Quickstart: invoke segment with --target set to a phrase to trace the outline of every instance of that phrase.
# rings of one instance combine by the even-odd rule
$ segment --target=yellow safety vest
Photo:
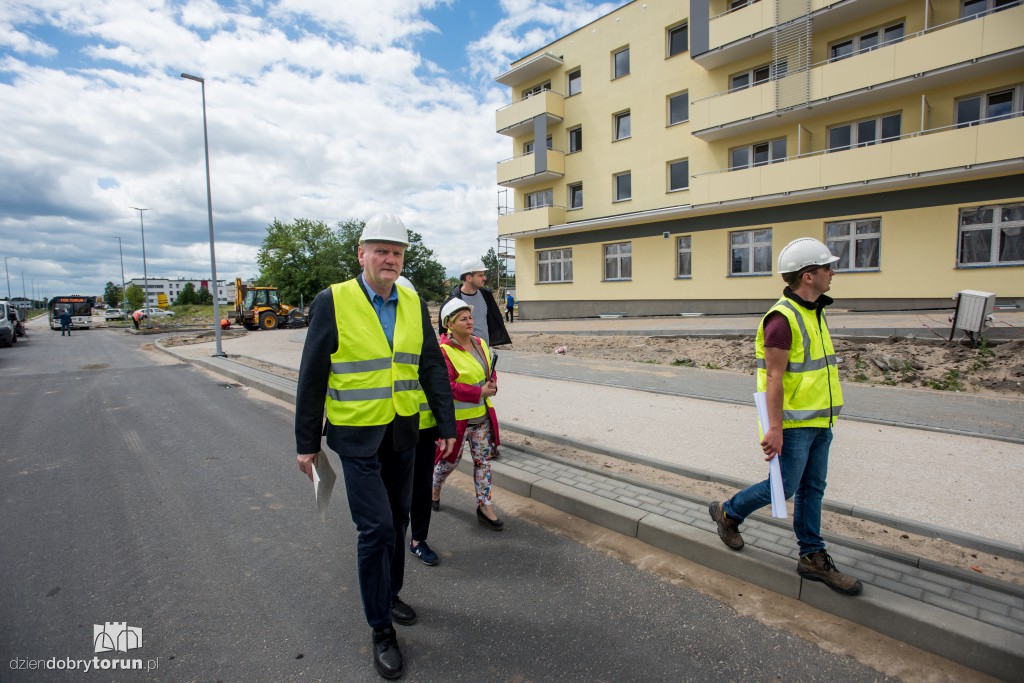
[[[338,347],[332,355],[326,402],[326,414],[331,424],[342,426],[369,426],[389,424],[397,415],[408,416],[416,414],[420,408],[418,374],[420,353],[423,345],[423,324],[419,297],[406,288],[398,287],[398,303],[392,349],[389,345],[376,312],[368,299],[359,278],[331,286],[339,343]]]
[[[426,398],[425,393],[421,386],[418,391],[419,411],[419,429],[423,430],[437,425],[437,421],[432,412]]]
[[[783,378],[783,428],[812,427],[828,427],[833,425],[841,411],[843,402],[835,353],[824,315],[819,326],[816,311],[797,304],[783,296],[766,314],[758,328],[755,345],[757,391],[766,391],[767,380],[764,339],[764,323],[768,315],[774,312],[783,314],[789,323],[792,339],[787,365]]]
[[[474,354],[450,343],[441,345],[443,351],[458,373],[458,383],[482,387],[487,381],[490,376],[490,353],[486,342],[480,339],[483,354],[488,367],[486,376],[479,361]],[[454,400],[455,416],[457,421],[472,419],[485,415],[491,404],[491,399],[487,398],[475,403]]]

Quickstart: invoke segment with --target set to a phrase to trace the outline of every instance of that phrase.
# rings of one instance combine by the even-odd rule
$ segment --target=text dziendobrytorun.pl
[[[150,659],[133,658],[129,659],[105,658],[94,657],[90,659],[84,659],[51,657],[47,659],[11,659],[9,665],[11,670],[42,670],[81,671],[86,672],[98,670],[125,670],[150,671],[158,670],[160,658]]]

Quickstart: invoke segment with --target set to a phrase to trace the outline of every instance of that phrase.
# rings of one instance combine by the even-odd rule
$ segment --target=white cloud
[[[0,9],[0,68],[0,184],[0,254],[17,256],[29,275],[50,282],[47,289],[99,293],[105,282],[121,276],[113,234],[123,237],[126,275],[142,274],[139,216],[130,206],[145,207],[147,265],[150,275],[206,276],[210,273],[200,85],[177,76],[184,71],[205,77],[213,200],[219,277],[227,279],[256,273],[255,256],[269,222],[302,218],[334,222],[387,210],[399,213],[446,267],[455,268],[464,258],[481,255],[496,242],[495,162],[509,155],[509,141],[494,133],[494,111],[508,102],[508,92],[492,80],[508,63],[595,16],[589,2],[504,1],[506,16],[483,39],[461,48],[476,70],[477,82],[458,81],[416,52],[416,37],[439,30],[421,12],[459,3],[455,0],[282,0],[276,3],[218,4],[212,1],[12,0]],[[53,35],[62,32],[85,52],[70,54],[62,42],[6,49],[3,36]]]

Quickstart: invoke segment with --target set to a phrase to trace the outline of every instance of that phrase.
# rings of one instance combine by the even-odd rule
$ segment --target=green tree
[[[143,307],[144,293],[142,288],[132,283],[127,289],[125,293],[128,301],[130,310],[133,311]]]
[[[120,304],[122,296],[122,291],[121,287],[112,282],[108,281],[105,286],[103,298],[104,302],[110,307],[116,307]]]
[[[359,270],[354,247],[350,254],[344,254],[339,235],[323,222],[297,218],[293,223],[283,223],[276,219],[268,228],[257,257],[260,273],[253,284],[277,287],[282,301],[298,305],[301,296],[307,304],[321,290],[333,283],[349,279]]]
[[[195,295],[195,304],[200,305],[213,305],[213,298],[210,292],[206,287],[201,287]]]
[[[487,268],[487,284],[488,288],[492,289],[497,297],[502,297],[506,289],[515,289],[515,276],[508,273],[505,261],[499,258],[493,246],[481,259]]]
[[[176,298],[175,305],[193,305],[198,303],[198,296],[193,283],[188,281],[182,289]]]

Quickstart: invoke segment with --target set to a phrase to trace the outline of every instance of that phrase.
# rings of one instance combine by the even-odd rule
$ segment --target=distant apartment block
[[[972,289],[997,293],[1000,303],[1024,302],[1024,5],[1010,0],[798,0],[636,0],[518,60],[496,80],[510,89],[510,103],[496,112],[496,131],[510,141],[510,157],[497,163],[497,178],[510,197],[498,218],[498,238],[515,241],[518,302],[522,318],[578,317],[618,311],[633,315],[762,312],[784,287],[775,264],[780,248],[796,237],[812,236],[826,243],[840,259],[832,293],[849,309],[884,310],[946,307],[957,290]]]
[[[201,288],[205,288],[213,294],[209,279],[186,279],[182,278],[174,279],[149,277],[148,282],[148,292],[147,301],[149,306],[156,306],[158,302],[158,296],[161,292],[166,295],[169,303],[173,305],[177,297],[186,284],[191,283],[197,293]],[[217,296],[221,305],[229,303],[233,305],[235,298],[235,286],[233,282],[229,284],[222,280],[217,281]],[[126,287],[135,285],[144,291],[147,281],[142,278],[134,278],[126,283]]]

